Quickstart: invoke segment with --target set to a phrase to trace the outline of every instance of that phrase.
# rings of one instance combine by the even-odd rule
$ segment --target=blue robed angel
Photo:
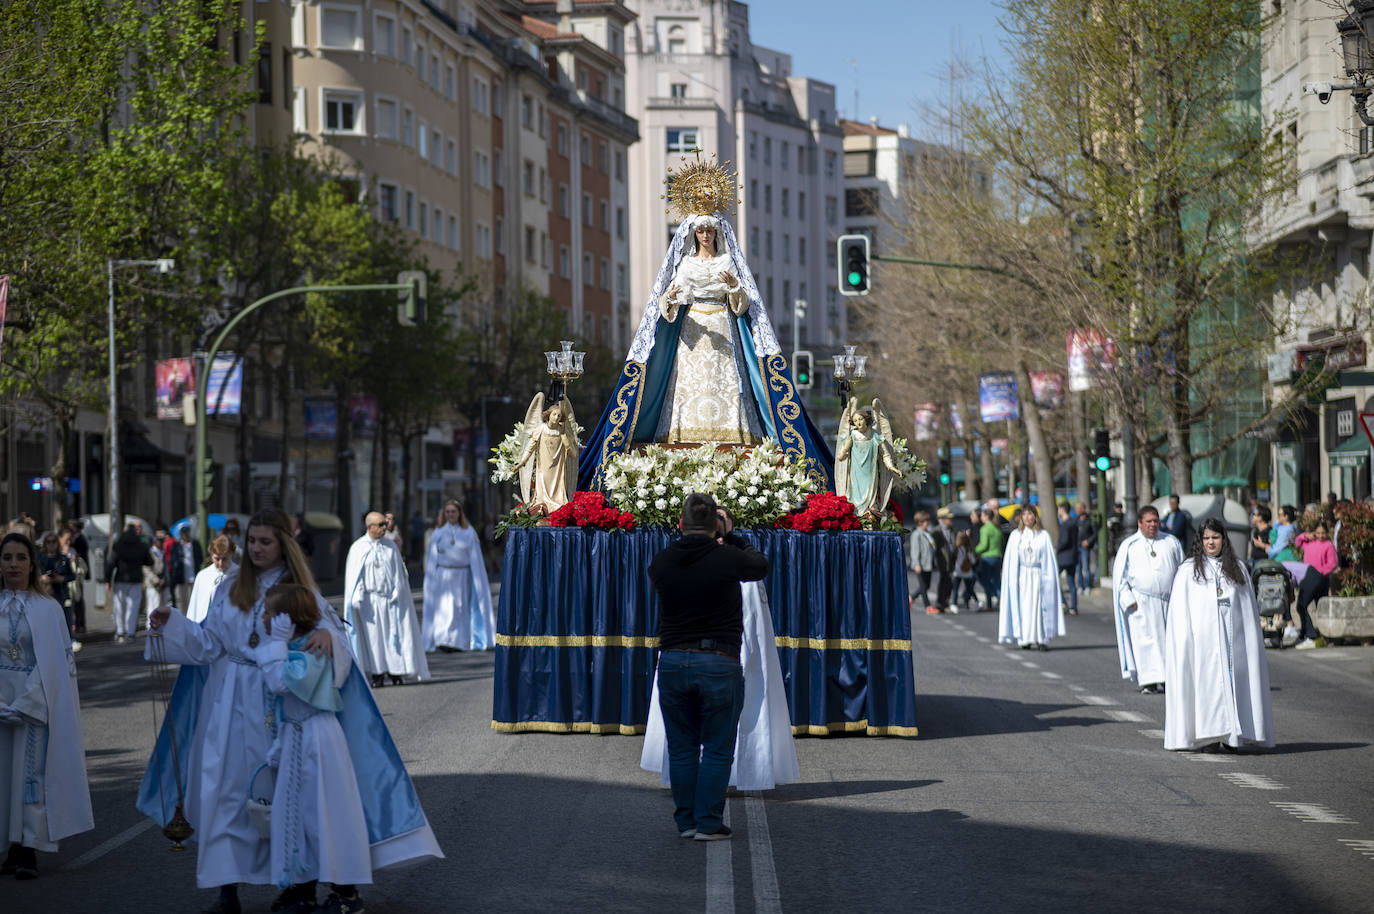
[[[766,310],[732,228],[718,206],[733,189],[732,179],[715,165],[695,165],[674,178],[674,202],[685,201],[688,209],[667,251],[611,399],[582,452],[579,462],[578,489],[595,489],[604,461],[639,444],[657,442],[675,444],[711,443],[745,447],[773,439],[787,456],[811,461],[811,474],[820,488],[829,489],[833,483],[833,459],[819,432],[811,423],[799,399]]]

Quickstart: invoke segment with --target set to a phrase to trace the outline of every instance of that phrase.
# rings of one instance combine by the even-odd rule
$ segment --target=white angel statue
[[[894,480],[900,474],[893,457],[893,435],[890,420],[880,401],[874,398],[871,406],[860,407],[856,398],[851,397],[841,417],[835,464],[836,493],[847,498],[854,504],[859,515],[881,516],[886,511]]]
[[[546,409],[544,405],[544,394],[536,393],[527,411],[524,427],[524,436],[516,465],[519,472],[522,498],[528,510],[542,509],[547,515],[570,501],[576,489],[578,464],[581,445],[577,437],[577,426],[571,403],[566,397]]]

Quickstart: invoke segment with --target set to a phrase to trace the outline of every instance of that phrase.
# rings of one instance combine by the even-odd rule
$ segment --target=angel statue
[[[859,515],[881,516],[886,510],[894,480],[900,473],[894,461],[892,444],[893,436],[890,420],[879,399],[874,399],[871,406],[859,407],[857,399],[850,397],[841,417],[835,464],[836,493],[849,499]]]
[[[579,464],[579,489],[595,488],[604,460],[644,443],[711,444],[741,448],[773,440],[787,456],[808,461],[818,487],[830,488],[833,461],[823,437],[809,419],[801,403],[757,285],[726,214],[737,203],[735,177],[727,168],[698,159],[668,177],[667,201],[677,220],[676,230],[648,298],[622,372],[603,415],[588,440]]]
[[[546,515],[570,501],[576,489],[578,457],[582,448],[577,438],[577,426],[571,403],[566,397],[546,409],[544,405],[544,393],[536,393],[527,411],[524,426],[524,438],[516,465],[519,471],[522,500],[531,512],[541,508]]]

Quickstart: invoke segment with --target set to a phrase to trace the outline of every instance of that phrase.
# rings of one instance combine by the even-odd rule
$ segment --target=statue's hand
[[[733,288],[738,286],[739,282],[737,278],[732,272],[727,270],[722,272],[718,276],[719,280],[729,288]]]
[[[679,286],[675,283],[668,288],[666,295],[668,300],[673,301],[679,300],[681,293]]]

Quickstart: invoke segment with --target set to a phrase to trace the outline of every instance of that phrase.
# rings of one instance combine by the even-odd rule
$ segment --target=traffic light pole
[[[294,295],[310,293],[384,292],[410,291],[416,287],[412,282],[351,285],[299,286],[272,293],[253,302],[237,313],[218,333],[206,353],[197,378],[196,405],[196,432],[194,490],[197,515],[196,530],[199,541],[204,544],[208,538],[208,516],[209,484],[206,471],[208,459],[207,396],[210,368],[230,332],[245,318],[260,308],[275,301]]]

